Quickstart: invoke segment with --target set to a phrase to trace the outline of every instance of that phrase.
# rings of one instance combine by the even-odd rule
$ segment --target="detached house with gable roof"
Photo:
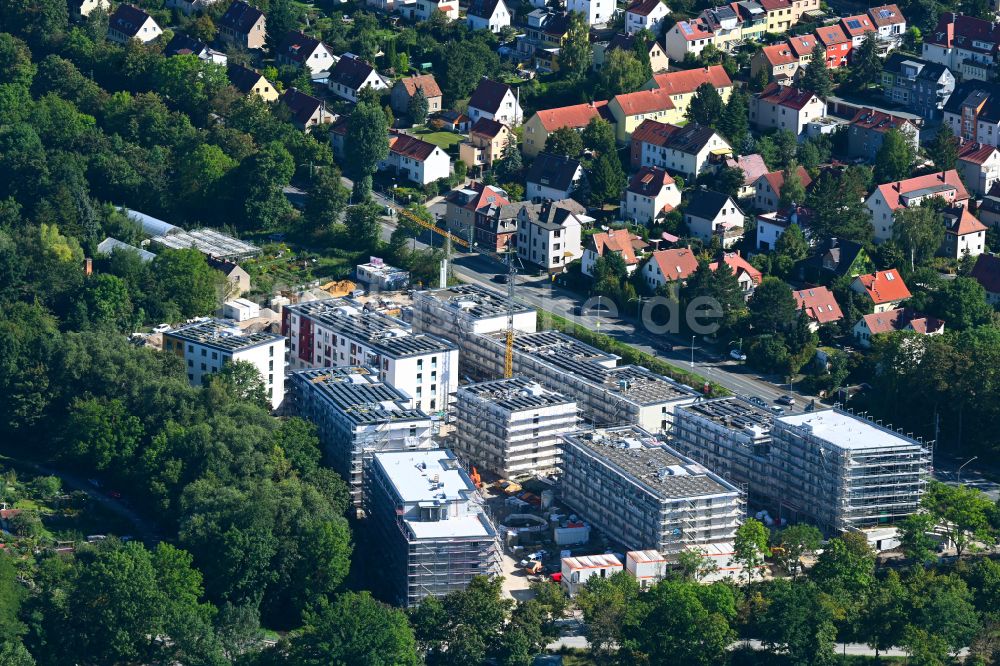
[[[593,53],[593,68],[599,71],[614,50],[620,50],[634,54],[639,46],[636,40],[638,36],[618,33],[606,41],[595,36],[596,41],[592,41]],[[665,72],[669,69],[670,61],[659,40],[653,40],[646,45],[645,52],[649,60],[651,70],[654,74]]]
[[[708,44],[714,44],[714,33],[702,18],[696,18],[691,20],[681,20],[668,30],[664,38],[664,48],[669,58],[676,62],[682,62],[688,53],[698,57]]]
[[[909,308],[898,308],[863,316],[854,327],[853,334],[857,343],[861,346],[867,348],[872,346],[874,336],[899,331],[910,331],[923,335],[939,335],[944,333],[945,322],[936,318],[920,314]]]
[[[970,212],[966,206],[946,209],[943,213],[945,232],[939,254],[954,259],[960,259],[967,255],[974,257],[983,253],[985,249],[987,227]]]
[[[755,183],[754,207],[763,212],[773,212],[778,211],[779,207],[781,189],[784,185],[785,176],[783,171],[773,171],[760,176]],[[813,181],[804,167],[798,166],[797,174],[804,188],[808,188]],[[799,205],[804,202],[794,202]]]
[[[391,131],[389,138],[390,147],[388,156],[379,165],[379,170],[392,169],[400,176],[422,186],[449,176],[451,171],[451,161],[449,156],[438,146],[407,134]]]
[[[248,50],[263,49],[265,45],[266,35],[266,17],[259,9],[241,0],[234,0],[224,14],[217,20],[217,25],[221,39],[232,44],[237,44]]]
[[[987,294],[987,299],[990,304],[994,306],[1000,305],[1000,255],[983,253],[979,255],[971,272],[970,276],[978,282],[983,287]]]
[[[517,215],[518,228],[516,246],[518,257],[522,260],[540,266],[550,272],[561,272],[565,270],[566,264],[582,257],[581,234],[583,225],[593,221],[586,213],[585,207],[571,199],[559,201],[545,201],[541,203],[523,205]]]
[[[786,42],[765,46],[751,58],[751,76],[756,78],[761,70],[766,71],[770,80],[782,85],[791,85],[799,71],[801,65],[799,57]]]
[[[162,30],[149,14],[142,10],[131,5],[121,3],[109,17],[107,36],[108,40],[120,44],[127,44],[130,40],[135,39],[144,43],[148,43],[156,39],[162,34]]]
[[[427,101],[428,114],[439,113],[443,108],[442,104],[443,94],[432,73],[414,76],[405,77],[396,81],[391,90],[390,97],[390,106],[396,115],[405,115],[409,113],[409,106],[412,99],[416,94],[418,89],[422,91]]]
[[[790,87],[785,87],[772,82],[762,91],[751,97],[749,115],[751,125],[761,131],[766,131],[773,128],[789,131],[797,136],[801,137],[808,122],[825,116],[827,111],[826,102],[812,92]]]
[[[867,9],[867,15],[875,25],[878,40],[891,48],[901,46],[907,28],[907,21],[897,5],[893,4],[887,4]]]
[[[467,113],[473,122],[483,118],[500,122],[511,127],[522,124],[523,118],[523,112],[515,94],[510,85],[493,81],[484,77],[479,83],[469,100]]]
[[[643,224],[651,224],[663,214],[679,206],[681,201],[681,194],[672,177],[663,169],[656,167],[642,167],[633,176],[623,194],[620,212],[621,217]]]
[[[816,286],[792,292],[799,310],[803,311],[809,320],[809,328],[815,332],[822,325],[835,322],[843,319],[843,313],[832,292],[826,286]]]
[[[868,296],[874,307],[876,313],[886,312],[899,306],[902,302],[912,296],[900,275],[897,269],[891,269],[858,276],[851,282],[851,288],[854,292]]]
[[[288,31],[277,51],[276,58],[278,63],[307,68],[313,74],[331,70],[337,61],[331,50],[321,41],[297,31]]]
[[[931,197],[940,197],[951,206],[965,206],[970,198],[956,170],[938,172],[901,181],[879,185],[868,198],[865,203],[871,214],[875,240],[880,243],[892,238],[895,211],[903,207],[914,206]]]
[[[839,24],[816,29],[815,35],[826,51],[826,66],[830,69],[835,69],[847,66],[853,46],[852,40]]]
[[[227,69],[227,75],[232,86],[247,96],[254,94],[267,102],[276,101],[279,97],[277,90],[264,76],[252,69],[239,65],[230,65]]]
[[[364,88],[371,88],[377,90],[384,90],[388,88],[388,83],[373,67],[356,56],[346,54],[339,59],[329,75],[328,88],[335,95],[351,102],[357,102],[359,95]]]
[[[691,235],[696,237],[707,243],[711,241],[712,236],[719,236],[723,248],[728,248],[737,242],[743,236],[745,219],[742,211],[734,200],[725,194],[710,190],[695,190],[684,210],[684,220]]]
[[[887,134],[890,130],[896,130],[905,136],[916,154],[919,149],[919,128],[909,119],[868,108],[862,108],[857,111],[848,128],[848,157],[853,158],[863,157],[870,162],[874,162]]]
[[[306,131],[316,126],[326,123],[331,123],[336,119],[335,115],[326,109],[325,102],[294,88],[290,88],[283,93],[280,98],[281,103],[290,110],[292,123],[300,130]]]
[[[580,161],[572,158],[553,155],[546,153],[540,153],[530,167],[526,177],[526,197],[532,201],[541,201],[546,199],[557,200],[568,199],[577,188],[582,179],[586,177]]]
[[[499,33],[502,29],[511,25],[512,15],[510,10],[504,0],[472,0],[467,11],[467,25],[470,30],[488,30],[494,33]]]
[[[732,148],[714,129],[690,123],[681,127],[645,119],[632,133],[630,145],[630,160],[632,168],[647,167],[659,167],[688,178],[694,177],[708,169],[714,160],[722,160],[732,155]]]
[[[924,59],[946,66],[965,80],[991,81],[996,73],[996,57],[1000,43],[1000,26],[990,21],[951,12],[944,12],[939,15],[936,28],[923,36],[922,55]]]
[[[589,124],[592,119],[597,118],[613,121],[607,106],[607,101],[597,101],[587,103],[549,109],[539,110],[524,123],[523,142],[523,151],[526,156],[533,157],[543,150],[549,134],[564,127],[569,127],[576,130],[581,131]]]
[[[626,229],[612,229],[606,232],[599,232],[592,235],[583,254],[581,265],[581,272],[589,277],[594,277],[594,269],[599,258],[610,252],[621,255],[626,267],[626,271],[630,276],[639,266],[639,254],[648,247],[648,243],[639,236],[632,233]]]
[[[690,248],[673,248],[671,249],[653,251],[642,267],[641,277],[650,290],[654,291],[661,286],[670,282],[683,282],[699,267],[697,258]]]
[[[670,8],[660,0],[633,0],[625,9],[625,33],[631,35],[647,29],[658,39],[662,31],[662,27],[665,19],[670,13]]]

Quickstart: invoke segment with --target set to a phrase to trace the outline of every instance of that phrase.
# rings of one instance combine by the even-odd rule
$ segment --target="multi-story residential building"
[[[871,34],[876,35],[876,27],[872,20],[865,14],[852,15],[854,16],[840,17],[839,26],[851,40],[852,50],[860,47],[867,35]]]
[[[896,4],[889,4],[868,9],[867,15],[875,25],[877,38],[881,43],[891,48],[900,47],[907,29],[906,19]]]
[[[552,51],[558,52],[565,38],[569,26],[568,18],[565,12],[558,12],[548,8],[543,5],[528,14],[525,18],[524,34],[518,37],[516,45],[517,53],[520,58],[527,60],[535,57],[537,52]]]
[[[493,81],[484,77],[479,83],[469,99],[467,113],[473,123],[482,118],[498,121],[510,127],[522,124],[523,118],[523,112],[516,96],[510,85]]]
[[[744,499],[739,488],[667,445],[659,438],[635,425],[577,432],[564,436],[561,466],[560,493],[564,502],[614,541],[631,550],[653,549],[669,557],[694,546],[731,543],[745,515]]]
[[[580,161],[574,158],[546,153],[540,153],[529,168],[526,177],[526,195],[529,200],[539,202],[547,199],[554,200],[569,199],[586,176],[585,172]]]
[[[932,63],[913,57],[896,53],[890,55],[884,62],[881,79],[883,95],[886,100],[904,106],[911,111],[927,119],[934,119],[940,117],[944,107],[955,88],[956,82],[954,76],[947,66],[937,63]]]
[[[413,327],[416,332],[436,336],[458,345],[461,351],[460,357],[462,375],[471,375],[477,370],[468,363],[469,354],[478,346],[478,335],[506,331],[509,301],[506,294],[480,285],[470,283],[439,289],[416,292],[413,296]],[[513,326],[517,332],[534,333],[537,329],[537,312],[533,309],[516,300],[513,305]]]
[[[966,205],[970,197],[956,170],[952,170],[920,176],[901,181],[879,185],[867,199],[865,203],[871,215],[876,242],[883,242],[892,238],[895,212],[900,208],[914,206],[931,197],[940,197],[950,205]]]
[[[508,143],[516,140],[507,126],[494,120],[481,118],[470,128],[468,139],[460,144],[459,149],[460,158],[468,167],[475,167],[492,168],[493,163],[500,158]]]
[[[465,589],[474,576],[500,576],[500,542],[498,532],[486,511],[485,502],[468,474],[449,450],[375,453],[368,462],[364,484],[364,507],[369,528],[379,547],[378,579],[379,591],[388,600],[403,606],[413,606],[426,596],[440,596]]]
[[[981,81],[992,81],[996,72],[996,56],[1000,43],[1000,27],[991,21],[949,12],[945,12],[939,15],[937,27],[923,37],[922,55],[925,60],[946,66],[963,79],[973,79]]]
[[[575,400],[586,421],[597,426],[636,424],[652,433],[669,429],[674,409],[678,406],[691,403],[700,397],[694,389],[635,365],[616,366],[619,357],[603,352],[559,332],[543,331],[534,333],[517,333],[514,340],[513,371],[515,375],[526,376]],[[506,335],[501,332],[475,336],[475,342],[464,355],[463,374],[467,367],[472,378],[492,379],[503,376]]]
[[[858,276],[851,282],[850,288],[855,292],[867,296],[873,307],[874,312],[879,313],[897,308],[904,301],[912,296],[897,269],[891,269]]]
[[[994,146],[971,141],[961,141],[956,164],[956,169],[969,190],[979,197],[985,197],[996,182],[1000,181],[1000,150]]]
[[[724,51],[731,51],[745,44],[759,42],[767,27],[767,13],[763,6],[755,0],[739,0],[731,3],[713,7],[702,11],[698,18],[712,31],[714,47]]]
[[[526,156],[533,157],[543,151],[549,134],[559,129],[566,127],[581,131],[595,118],[602,118],[606,120],[613,120],[607,108],[607,100],[593,102],[558,108],[539,110],[524,123],[523,146],[523,151]]]
[[[508,251],[513,238],[517,231],[517,217],[522,206],[529,202],[512,202],[507,204],[489,204],[478,209],[475,216],[475,242],[484,248],[502,254]]]
[[[400,4],[398,10],[399,14],[412,21],[428,21],[435,13],[439,12],[448,20],[453,21],[459,19],[459,12],[458,3],[448,0],[409,0],[404,3]]]
[[[201,386],[211,374],[219,372],[227,363],[242,361],[252,364],[260,374],[273,410],[281,406],[284,397],[285,341],[282,336],[266,332],[245,333],[233,322],[218,320],[204,320],[182,326],[163,333],[163,348],[165,352],[173,353],[184,360],[189,381],[193,386]]]
[[[888,132],[894,130],[902,134],[911,146],[915,154],[919,149],[919,139],[920,131],[917,125],[908,118],[894,115],[868,108],[860,108],[848,126],[848,155],[852,158],[864,158],[870,162],[875,162],[880,149]]]
[[[217,22],[220,39],[233,44],[238,44],[247,50],[260,49],[264,48],[266,37],[266,17],[259,9],[241,0],[234,0]]]
[[[435,412],[445,409],[458,384],[458,347],[451,342],[412,331],[406,323],[366,308],[348,299],[327,299],[284,306],[282,313],[282,334],[289,339],[289,364],[292,369],[361,366],[375,368],[381,380],[401,391],[409,398],[408,407]]]
[[[628,36],[644,30],[649,31],[659,39],[664,21],[670,13],[669,7],[660,0],[633,0],[627,7],[625,11],[625,31]]]
[[[773,34],[782,34],[788,31],[788,30],[794,22],[792,4],[791,0],[760,0],[759,3],[766,13],[766,32]]]
[[[673,434],[676,447],[733,482],[747,485],[750,500],[774,510],[779,518],[811,521],[831,533],[891,523],[916,512],[930,475],[930,453],[921,442],[837,408],[776,417],[737,398],[725,398],[698,403],[676,410]]]
[[[541,267],[551,273],[563,272],[568,264],[582,256],[581,239],[583,225],[593,222],[593,218],[586,215],[586,208],[572,199],[555,201],[547,200],[540,203],[525,204],[518,213],[517,219],[518,227],[516,245],[517,256],[522,260]]]
[[[498,187],[489,186],[477,181],[471,181],[469,185],[450,191],[446,197],[446,205],[445,222],[449,231],[464,239],[472,239],[476,242],[490,248],[495,242],[494,238],[480,238],[477,232],[476,219],[479,212],[504,206],[510,204],[504,191]]]
[[[958,84],[943,109],[943,124],[950,127],[954,135],[964,140],[995,146],[1000,145],[1000,85],[990,82],[971,80]]]
[[[624,217],[642,224],[650,224],[659,217],[680,205],[681,194],[672,177],[663,168],[653,167],[642,167],[633,176],[623,194],[620,214]]]
[[[297,414],[315,424],[326,459],[347,482],[352,502],[359,509],[362,504],[363,476],[366,461],[376,452],[403,451],[434,448],[431,417],[421,410],[410,407],[408,396],[379,379],[377,371],[371,368],[351,366],[310,369],[291,373],[289,401]]]
[[[568,12],[578,12],[582,14],[589,25],[594,26],[606,25],[612,18],[615,12],[616,6],[614,0],[568,0],[566,5]]]
[[[389,138],[389,155],[378,165],[380,170],[391,169],[400,177],[423,186],[440,179],[448,178],[451,172],[451,160],[447,153],[439,146],[402,132],[391,131]]]
[[[660,90],[668,93],[674,106],[671,118],[666,119],[666,122],[681,123],[685,120],[688,108],[699,86],[705,83],[711,84],[724,102],[728,102],[733,89],[733,84],[728,74],[721,65],[713,65],[708,67],[655,74],[642,88],[646,90]]]
[[[488,30],[494,33],[499,33],[502,29],[511,26],[512,14],[504,0],[474,0],[470,4],[467,14],[467,26],[472,30]]]
[[[753,95],[750,102],[750,123],[762,132],[773,128],[789,131],[797,136],[802,136],[805,128],[809,121],[825,116],[827,111],[826,102],[812,92],[771,82],[762,92]]]
[[[161,28],[149,14],[140,9],[128,4],[120,4],[108,18],[107,40],[120,44],[125,44],[134,39],[144,43],[151,42],[164,33]]]
[[[456,396],[454,448],[457,454],[481,471],[485,470],[505,478],[516,478],[531,475],[555,472],[558,463],[562,435],[577,429],[577,407],[574,401],[556,392],[548,390],[535,381],[520,376],[468,385],[460,388]]]
[[[692,179],[709,169],[713,162],[732,155],[732,148],[720,134],[710,127],[701,126],[696,123],[688,123],[682,127],[645,119],[632,133],[630,140],[630,161],[632,168],[657,167]]]
[[[647,120],[657,120],[663,122],[681,122],[684,117],[679,115],[668,91],[657,89],[650,89],[615,96],[608,104],[609,110],[614,119],[617,141],[622,144],[628,142],[631,135],[640,124]]]

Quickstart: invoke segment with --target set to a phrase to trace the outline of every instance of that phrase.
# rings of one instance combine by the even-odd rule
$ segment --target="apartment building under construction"
[[[430,450],[374,453],[366,462],[364,504],[368,528],[366,532],[379,550],[377,585],[384,598],[404,606],[412,606],[428,595],[439,596],[465,589],[474,576],[496,576],[500,574],[500,545],[498,533],[486,510],[484,500],[469,475],[449,450]]]
[[[776,417],[739,398],[721,398],[682,407],[675,412],[672,445],[736,483],[746,484],[751,502],[776,512],[778,518],[810,521],[833,533],[891,523],[916,511],[930,475],[930,450],[921,441],[841,409],[830,409]]]
[[[559,458],[561,435],[576,429],[578,419],[576,402],[556,392],[544,388],[536,381],[521,376],[463,386],[458,390],[455,404],[456,416],[454,446],[456,453],[481,471],[487,471],[506,478],[516,478],[528,475],[555,471]]]
[[[533,333],[519,333],[514,339],[513,370],[515,375],[530,377],[543,385],[563,393],[576,401],[585,421],[597,427],[632,423],[652,432],[669,430],[675,408],[700,400],[700,395],[692,388],[637,365],[618,366],[619,357],[602,351],[558,331],[540,331]],[[476,378],[491,379],[502,376],[505,340],[502,333],[475,335],[475,342],[465,355],[465,365]]]
[[[664,444],[663,440],[636,426],[581,431],[564,436],[560,486],[562,499],[566,504],[613,540],[630,550],[656,550],[668,557],[690,547],[731,543],[745,513],[744,499],[739,488]]]
[[[433,446],[431,417],[419,409],[409,408],[408,395],[380,380],[376,371],[364,367],[314,368],[291,374],[291,404],[298,414],[315,424],[328,464],[347,481],[354,506],[361,507],[362,501],[363,462],[375,452],[428,449]]]

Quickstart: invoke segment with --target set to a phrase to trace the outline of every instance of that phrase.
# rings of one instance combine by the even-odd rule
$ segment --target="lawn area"
[[[460,134],[447,131],[436,131],[426,128],[415,129],[410,132],[415,136],[417,136],[423,140],[436,145],[447,151],[450,147],[459,143],[464,139]]]

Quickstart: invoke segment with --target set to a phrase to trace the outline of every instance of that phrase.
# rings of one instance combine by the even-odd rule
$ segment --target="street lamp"
[[[694,369],[694,357],[695,347],[694,347],[696,336],[692,334],[691,341],[691,356],[690,367]]]
[[[961,472],[964,467],[970,463],[978,459],[978,456],[974,456],[968,460],[959,467],[957,471],[957,483],[961,484]]]

